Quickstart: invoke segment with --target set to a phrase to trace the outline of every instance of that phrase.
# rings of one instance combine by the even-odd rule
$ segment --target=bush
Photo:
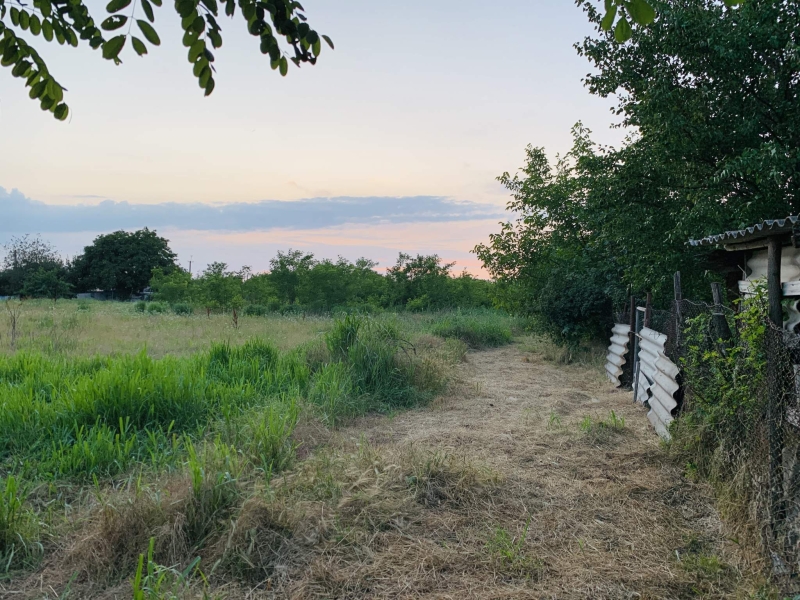
[[[244,308],[244,315],[249,316],[253,316],[262,317],[267,315],[270,311],[266,306],[254,304],[250,304]]]
[[[439,337],[459,339],[465,343],[471,348],[476,349],[487,347],[495,347],[512,343],[512,332],[509,325],[497,318],[490,318],[489,316],[475,317],[456,315],[448,317],[434,325],[432,332]]]
[[[146,311],[147,307],[147,302],[143,301],[139,301],[134,304],[134,310],[137,312],[143,313]]]
[[[77,306],[77,310],[82,311],[89,311],[91,310],[91,306],[89,302],[85,300],[80,300]]]
[[[166,304],[159,302],[148,302],[146,308],[147,312],[150,314],[162,314],[167,312],[168,308]]]
[[[172,310],[174,314],[181,316],[189,316],[193,314],[193,308],[190,304],[186,303],[178,303],[171,306]]]

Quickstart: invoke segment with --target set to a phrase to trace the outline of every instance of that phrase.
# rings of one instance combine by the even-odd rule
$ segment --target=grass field
[[[0,572],[17,579],[64,550],[73,530],[92,529],[109,516],[105,508],[135,505],[147,489],[148,514],[138,514],[131,530],[118,532],[109,565],[97,556],[80,559],[76,572],[112,587],[135,580],[147,577],[147,567],[172,557],[186,569],[189,555],[206,552],[227,530],[224,521],[262,492],[276,474],[292,466],[332,429],[368,412],[391,413],[424,403],[446,389],[452,367],[461,361],[467,349],[511,343],[515,320],[496,312],[344,316],[339,319],[296,316],[255,317],[205,314],[186,316],[137,312],[132,304],[66,301],[23,303],[12,334],[8,320],[0,333]],[[149,562],[138,565],[151,543]],[[167,593],[138,598],[171,598]],[[174,543],[184,549],[178,561]]]

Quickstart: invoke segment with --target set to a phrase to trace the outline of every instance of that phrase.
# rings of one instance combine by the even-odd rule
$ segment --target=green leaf
[[[12,6],[10,10],[10,15],[11,21],[13,25],[18,26],[20,25],[20,12],[17,8]]]
[[[215,49],[222,47],[222,39],[219,33],[214,30],[210,30],[207,35],[211,41],[212,45]]]
[[[106,7],[106,11],[109,13],[115,13],[125,8],[131,4],[131,0],[111,0]]]
[[[204,69],[209,68],[209,64],[206,59],[202,58],[195,63],[193,69],[193,74],[199,79],[202,74]]]
[[[51,16],[52,12],[52,8],[50,0],[40,0],[39,4],[39,8],[43,16],[43,17],[47,18]]]
[[[153,9],[151,3],[147,0],[140,0],[141,6],[148,20],[153,23],[155,19]]]
[[[645,0],[631,0],[625,4],[627,9],[633,21],[639,25],[644,26],[650,25],[654,20],[656,15],[655,11],[649,3]]]
[[[161,7],[162,5],[162,0],[151,0],[152,4],[153,4],[157,7]]]
[[[141,20],[137,20],[137,24],[142,33],[147,41],[156,46],[160,46],[160,40],[154,28],[150,24],[145,21],[140,19]]]
[[[132,45],[135,52],[140,56],[147,54],[147,48],[145,44],[138,38],[132,35]]]
[[[29,26],[31,33],[38,36],[41,32],[42,28],[41,22],[38,16],[34,14],[30,18],[30,22]]]
[[[113,15],[105,19],[101,24],[101,28],[106,31],[113,31],[118,29],[124,26],[128,22],[128,17],[123,15]]]
[[[202,3],[215,17],[218,13],[218,7],[217,0],[201,0]]]
[[[616,40],[621,43],[628,41],[632,35],[632,29],[627,19],[623,16],[617,23],[614,31],[614,35]]]
[[[201,34],[205,28],[205,20],[201,16],[197,16],[194,20],[191,26],[192,30],[194,30],[197,34]]]
[[[288,72],[288,62],[286,58],[282,57],[280,61],[279,69],[282,76],[286,76]]]
[[[203,69],[198,79],[200,87],[205,89],[207,87],[208,83],[212,76],[212,72],[210,68],[206,67],[207,68]]]
[[[208,96],[212,93],[215,86],[215,82],[213,78],[213,77],[209,79],[207,84],[205,88],[205,93],[203,95]]]
[[[40,81],[31,87],[31,89],[28,96],[32,99],[36,99],[40,97],[44,93],[47,83],[46,81]]]
[[[190,48],[188,54],[188,58],[190,62],[194,63],[197,59],[203,52],[205,49],[205,42],[202,40],[197,40]]]
[[[53,39],[53,29],[51,23],[47,20],[42,21],[42,29],[43,37],[50,43]]]
[[[601,29],[604,31],[610,31],[613,25],[617,12],[617,7],[613,5],[606,13],[601,21]]]
[[[69,109],[67,105],[63,103],[57,105],[54,111],[54,115],[57,120],[63,121],[67,118],[69,113]]]
[[[124,46],[126,39],[126,35],[119,35],[106,41],[102,46],[102,54],[104,58],[109,60],[116,59]]]
[[[20,11],[19,20],[19,25],[23,30],[27,30],[29,28],[30,18],[29,14],[25,11]]]
[[[329,46],[332,49],[334,49],[334,45],[331,39],[327,35],[323,35],[321,36]]]
[[[59,84],[52,78],[49,78],[46,83],[46,88],[47,94],[57,102],[60,102],[63,98],[63,90]]]
[[[319,56],[319,55],[321,51],[321,43],[319,39],[317,39],[312,45],[312,52],[314,56]]]
[[[47,111],[54,107],[56,103],[53,99],[48,97],[43,97],[40,102],[40,107],[43,111]]]

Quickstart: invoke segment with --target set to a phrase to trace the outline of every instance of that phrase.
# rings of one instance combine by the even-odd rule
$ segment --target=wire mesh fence
[[[787,594],[800,594],[800,336],[775,325],[768,318],[759,297],[740,304],[736,311],[724,306],[683,300],[674,302],[669,310],[647,310],[647,327],[667,336],[664,352],[667,358],[680,367],[680,391],[675,397],[672,449],[687,465],[712,482],[734,492],[750,520],[756,524],[763,550],[771,566],[774,581]],[[617,316],[624,323],[633,322],[628,311]],[[624,381],[633,381],[633,374],[629,371]],[[629,370],[633,371],[635,362],[630,360]]]

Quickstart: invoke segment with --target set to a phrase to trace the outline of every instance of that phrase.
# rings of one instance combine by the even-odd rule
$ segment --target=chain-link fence
[[[665,356],[680,367],[680,392],[675,395],[678,406],[674,410],[671,451],[700,475],[732,493],[742,507],[742,516],[757,524],[762,547],[771,564],[774,580],[787,594],[800,594],[800,336],[773,325],[757,297],[751,306],[744,301],[737,312],[724,306],[683,300],[674,302],[670,310],[648,310],[640,325],[666,335]],[[634,368],[632,359],[622,380],[630,386]],[[635,323],[628,312],[615,315],[625,323]]]

